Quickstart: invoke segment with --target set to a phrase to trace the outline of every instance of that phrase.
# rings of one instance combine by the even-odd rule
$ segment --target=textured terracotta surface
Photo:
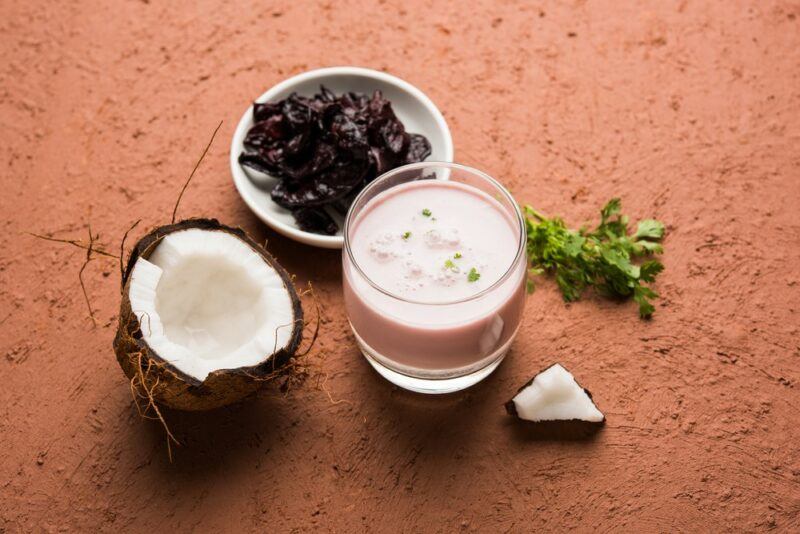
[[[541,530],[712,531],[800,529],[800,350],[798,343],[800,288],[800,5],[796,2],[444,2],[228,2],[7,2],[0,9],[0,155],[2,162],[0,258],[0,531],[306,531],[524,531]],[[504,181],[519,199],[578,223],[591,219],[604,200],[619,194],[632,217],[654,216],[668,222],[666,269],[656,288],[664,295],[651,322],[638,321],[634,306],[593,298],[565,307],[552,284],[543,283],[527,305],[525,324],[509,358],[490,379],[466,393],[443,399],[420,398],[397,391],[373,373],[357,352],[342,313],[339,254],[299,246],[270,232],[251,215],[233,189],[228,168],[228,139],[248,100],[282,79],[307,68],[349,63],[388,70],[423,88],[443,110],[453,131],[458,161],[480,167]],[[84,273],[99,325],[93,329],[77,282],[83,251],[30,238],[25,230],[81,239],[89,221],[112,251],[133,219],[148,227],[168,221],[176,194],[215,125],[222,119],[224,128],[181,205],[181,216],[211,216],[246,229],[303,282],[313,281],[325,309],[321,340],[313,353],[334,403],[313,380],[285,395],[272,386],[248,403],[205,414],[166,413],[181,446],[170,465],[161,427],[138,417],[111,348],[119,302],[117,263],[97,258]],[[590,390],[609,421],[592,439],[566,440],[533,433],[506,416],[502,405],[533,372],[559,360]]]

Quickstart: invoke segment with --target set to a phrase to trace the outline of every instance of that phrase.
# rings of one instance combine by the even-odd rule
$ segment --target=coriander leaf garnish
[[[460,272],[460,268],[450,259],[447,259],[444,263],[444,268],[452,271],[456,273]]]
[[[408,240],[412,234],[410,231],[406,231],[401,236],[403,240]]]
[[[426,217],[430,217],[432,213],[428,208],[426,208],[421,211],[422,215]]]
[[[664,251],[661,242],[665,232],[664,225],[659,221],[648,219],[640,221],[632,235],[627,230],[628,218],[621,214],[621,200],[615,197],[602,208],[600,224],[591,232],[585,228],[578,230],[569,229],[560,217],[547,218],[529,206],[525,207],[528,240],[527,252],[531,267],[529,272],[531,277],[547,272],[554,276],[565,301],[576,301],[587,287],[592,287],[601,294],[612,297],[633,298],[639,306],[641,318],[649,318],[655,309],[651,301],[659,296],[648,286],[664,268],[658,260],[650,259],[639,264],[634,260]],[[533,282],[529,279],[528,290],[533,291]]]
[[[640,267],[640,280],[650,283],[655,281],[656,275],[663,271],[664,267],[662,263],[654,260],[650,260],[643,263]]]
[[[458,259],[462,258],[462,254],[460,252],[456,252],[454,255],[454,259]]]
[[[469,272],[467,276],[468,283],[469,282],[474,282],[480,279],[480,273],[477,271],[475,267],[472,267]]]
[[[637,226],[637,230],[634,236],[635,239],[648,238],[655,239],[659,239],[663,238],[665,230],[663,224],[657,220],[647,219],[639,222]]]

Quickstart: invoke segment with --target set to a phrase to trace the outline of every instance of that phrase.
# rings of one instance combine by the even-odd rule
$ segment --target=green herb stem
[[[655,309],[651,301],[659,296],[649,285],[664,268],[658,260],[650,259],[637,263],[651,255],[663,252],[662,242],[665,231],[664,224],[648,218],[639,222],[633,235],[628,233],[628,218],[621,214],[621,200],[615,197],[602,208],[600,224],[591,231],[585,228],[571,230],[560,217],[549,218],[527,205],[525,209],[528,239],[527,252],[530,263],[529,291],[535,287],[531,277],[545,273],[552,275],[560,289],[565,301],[578,300],[586,288],[591,287],[601,294],[618,298],[633,298],[639,306],[639,313],[642,318],[649,318]]]

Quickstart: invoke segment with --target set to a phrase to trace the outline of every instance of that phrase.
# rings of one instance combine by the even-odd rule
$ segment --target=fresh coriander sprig
[[[421,213],[422,213],[422,215],[426,217],[430,217],[432,214],[431,210],[427,208],[424,208]]]
[[[615,197],[602,208],[600,224],[592,231],[582,228],[576,231],[568,228],[560,217],[548,218],[529,206],[525,207],[528,240],[527,249],[531,275],[548,273],[554,276],[565,301],[576,301],[587,287],[592,287],[603,295],[621,298],[633,298],[639,306],[639,313],[642,318],[649,318],[655,309],[651,301],[659,296],[649,286],[663,269],[663,264],[651,258],[637,265],[633,260],[664,252],[661,243],[665,230],[661,222],[650,219],[640,221],[634,234],[628,235],[628,218],[621,214],[621,200]],[[533,281],[529,278],[528,289],[533,290]]]
[[[469,272],[467,276],[468,282],[475,282],[480,279],[480,274],[475,267],[472,267]]]

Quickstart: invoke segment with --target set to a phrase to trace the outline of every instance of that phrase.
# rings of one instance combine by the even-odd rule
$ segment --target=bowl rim
[[[264,102],[272,100],[276,95],[287,90],[296,85],[312,80],[323,80],[327,77],[345,75],[358,76],[380,81],[396,87],[419,101],[432,117],[444,140],[444,154],[441,160],[448,163],[453,161],[454,151],[451,133],[442,113],[427,95],[409,82],[390,74],[368,68],[352,66],[333,66],[305,71],[284,80],[273,86],[256,98],[253,102]],[[342,249],[344,244],[344,236],[327,236],[304,231],[294,226],[278,220],[260,206],[259,202],[248,193],[243,186],[243,181],[250,180],[238,162],[244,138],[252,123],[252,101],[240,119],[232,137],[230,149],[230,164],[233,181],[239,195],[254,214],[275,231],[298,242],[313,246],[332,249]]]

